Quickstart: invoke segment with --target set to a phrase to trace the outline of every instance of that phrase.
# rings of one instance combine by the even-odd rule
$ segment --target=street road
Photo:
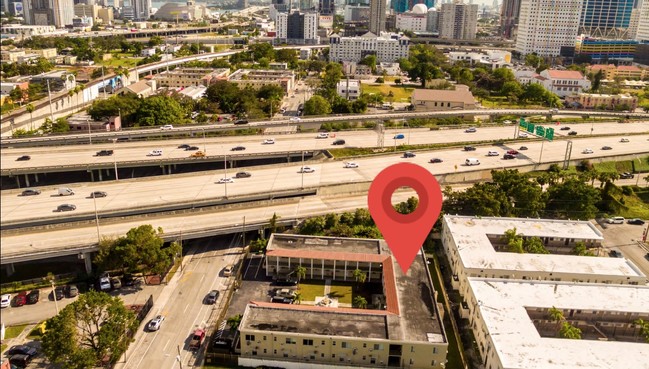
[[[14,148],[3,149],[0,159],[0,165],[4,171],[16,168],[35,168],[62,165],[75,165],[98,163],[109,163],[138,160],[148,160],[154,163],[164,159],[187,158],[194,152],[176,148],[181,144],[196,145],[209,156],[228,155],[234,157],[243,154],[310,150],[343,147],[376,147],[378,139],[376,131],[350,131],[346,132],[331,133],[337,139],[345,139],[345,145],[337,146],[332,145],[334,138],[326,140],[318,140],[315,133],[276,136],[274,145],[264,145],[263,140],[271,136],[248,136],[204,138],[199,134],[191,139],[155,141],[106,143],[99,144],[49,147]],[[463,129],[453,129],[434,131],[427,129],[410,129],[406,126],[399,128],[386,130],[384,137],[384,146],[389,147],[402,144],[418,145],[423,144],[483,141],[514,138],[515,126],[478,128],[476,133],[465,133]],[[621,134],[617,137],[603,139],[608,146],[617,146],[618,139],[625,134],[649,132],[649,122],[627,123],[565,124],[578,133],[577,137],[573,136],[576,142],[589,137],[592,128],[594,134]],[[560,131],[561,126],[553,125],[556,137],[566,136],[569,131]],[[115,150],[112,156],[94,156],[99,150]],[[158,148],[163,151],[162,156],[146,156],[149,152]],[[21,155],[31,155],[31,161],[16,161]],[[289,105],[294,109],[301,96],[297,95]],[[245,147],[245,151],[230,151],[233,147],[240,145]],[[398,140],[392,139],[398,133],[403,133],[404,139]],[[633,137],[632,142],[638,141]]]
[[[370,182],[384,167],[401,162],[409,162],[421,165],[435,175],[467,172],[480,169],[498,169],[538,163],[541,152],[541,142],[522,141],[508,146],[485,146],[469,152],[457,148],[443,150],[418,152],[415,158],[403,158],[401,153],[355,159],[359,168],[344,168],[341,161],[325,161],[306,164],[314,169],[313,173],[298,173],[302,163],[294,163],[245,169],[230,169],[226,171],[193,173],[175,176],[164,176],[69,185],[76,193],[72,196],[57,196],[57,187],[41,188],[42,194],[35,196],[20,196],[21,190],[4,190],[1,195],[0,216],[3,222],[33,219],[47,216],[66,217],[70,212],[54,212],[58,205],[67,203],[76,205],[75,213],[95,214],[95,206],[99,214],[108,211],[183,202],[190,203],[207,199],[215,199],[232,196],[269,193],[283,190],[320,187],[345,183]],[[649,153],[649,134],[632,136],[629,143],[618,143],[617,138],[605,137],[579,139],[573,140],[572,159],[583,159],[596,160],[604,156],[638,154],[638,158]],[[555,141],[543,143],[542,162],[555,162],[564,159],[566,141]],[[236,171],[247,170],[253,175],[249,178],[237,178],[230,184],[217,184],[222,177],[233,177]],[[524,144],[529,150],[521,151],[518,159],[510,160],[501,159],[506,149],[517,149]],[[310,140],[313,149],[330,145],[332,139],[320,140],[314,138]],[[109,196],[94,200],[88,196],[92,191],[105,191]],[[479,158],[481,166],[465,166],[466,158]],[[443,163],[431,164],[427,162],[432,158],[441,158]],[[489,150],[498,152],[500,156],[486,156]],[[584,148],[590,148],[595,152],[591,154],[581,153]],[[605,151],[599,148],[608,144],[614,149]],[[449,140],[458,139],[450,135]]]

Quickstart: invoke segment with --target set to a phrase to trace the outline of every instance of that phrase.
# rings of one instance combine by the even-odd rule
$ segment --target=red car
[[[513,155],[517,155],[520,153],[516,150],[510,150],[506,152],[508,153],[507,154]]]
[[[205,337],[205,331],[202,329],[196,329],[193,333],[189,344],[190,350],[198,350],[200,347]]]
[[[27,301],[27,295],[25,291],[24,291],[17,294],[14,299],[14,306],[17,307],[25,305]]]

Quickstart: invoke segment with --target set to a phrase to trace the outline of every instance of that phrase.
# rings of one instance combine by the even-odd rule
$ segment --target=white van
[[[69,188],[65,187],[67,188],[59,188],[58,191],[58,195],[61,196],[65,196],[74,195],[74,191],[73,191]]]
[[[465,165],[470,166],[476,165],[480,165],[480,161],[476,158],[467,158],[465,162]]]
[[[617,216],[619,217],[613,217],[608,219],[607,222],[610,224],[623,224],[625,220],[625,218],[623,217]]]

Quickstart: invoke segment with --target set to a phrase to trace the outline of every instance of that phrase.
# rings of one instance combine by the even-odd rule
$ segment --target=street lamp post
[[[99,245],[101,239],[100,234],[99,224],[97,207],[96,202],[96,198],[94,194],[92,195],[93,199],[94,209],[95,214],[96,226],[98,242]]]
[[[57,300],[55,290],[55,286],[53,278],[51,281],[52,289],[52,293],[55,304],[56,312],[58,316],[59,313],[59,309]]]
[[[113,142],[113,152],[114,164],[115,180],[119,180],[117,166],[116,157],[115,153],[116,143],[117,139],[116,138],[112,140]]]
[[[304,159],[305,153],[306,152],[302,151],[302,158],[301,175],[301,189],[304,189],[304,163],[305,157]]]
[[[542,163],[541,159],[542,161],[543,148],[545,140],[545,137],[544,139],[543,137],[542,142],[540,153],[538,164],[540,165]]]
[[[89,119],[87,116],[86,120],[88,129],[89,141],[89,145],[93,144],[92,143],[92,138],[90,125],[89,120]]]
[[[227,174],[227,154],[224,154],[224,178],[228,179]],[[227,179],[224,184],[225,184],[225,193],[224,197],[227,198]]]

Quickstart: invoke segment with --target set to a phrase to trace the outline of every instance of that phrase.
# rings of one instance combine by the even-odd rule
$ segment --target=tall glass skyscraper
[[[630,25],[631,16],[635,0],[584,0],[580,22],[579,33],[589,35],[594,37],[615,38],[624,38],[628,36],[628,29]]]
[[[435,0],[392,0],[392,9],[397,13],[402,13],[411,10],[417,4],[422,4],[426,5],[429,9],[435,6]]]

